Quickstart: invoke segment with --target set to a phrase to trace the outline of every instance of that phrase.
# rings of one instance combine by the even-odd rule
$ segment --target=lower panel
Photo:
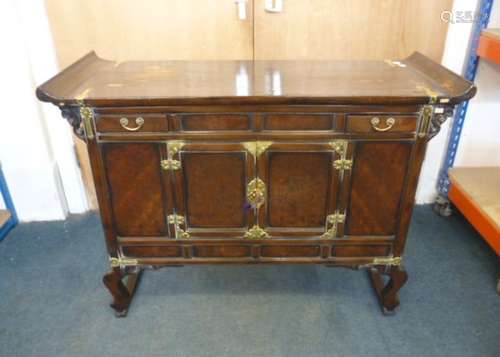
[[[182,257],[182,246],[178,245],[179,246],[126,246],[122,247],[122,253],[126,256],[141,258],[154,257]]]
[[[221,245],[217,246],[193,246],[193,256],[196,257],[221,258],[228,257],[250,257],[251,250],[251,246],[236,246],[238,245],[224,246]]]
[[[371,259],[375,257],[381,257],[388,256],[391,251],[391,243],[369,244],[354,244],[343,241],[337,242],[325,242],[318,241],[307,244],[303,242],[293,244],[282,242],[278,244],[245,242],[225,244],[193,244],[185,243],[173,245],[140,245],[140,243],[132,245],[122,245],[122,254],[129,258],[153,258],[175,258],[170,261],[166,260],[159,265],[171,262],[182,264],[196,264],[205,262],[228,263],[271,263],[276,260],[292,263],[325,263],[329,264],[337,258],[341,260],[351,258]]]

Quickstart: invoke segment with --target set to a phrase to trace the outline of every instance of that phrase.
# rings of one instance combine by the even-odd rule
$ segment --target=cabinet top
[[[71,105],[84,101],[87,105],[96,106],[193,105],[218,104],[399,104],[458,103],[474,96],[476,89],[473,84],[417,52],[402,61],[387,60],[383,61],[140,61],[118,62],[101,59],[95,53],[91,52],[39,87],[37,93],[38,99],[60,105]]]

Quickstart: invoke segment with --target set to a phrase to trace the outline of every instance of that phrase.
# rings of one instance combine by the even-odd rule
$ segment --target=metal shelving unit
[[[3,198],[6,209],[0,209],[0,242],[7,234],[18,222],[17,214],[16,213],[13,202],[11,198],[3,172],[0,163],[0,192]]]
[[[448,173],[450,168],[452,168],[454,164],[463,127],[468,107],[468,100],[458,107],[453,118],[452,127],[448,143],[444,162],[439,174],[438,185],[438,197],[436,200],[436,209],[442,216],[449,216],[451,212],[449,204],[448,195],[450,184]],[[478,16],[475,20],[471,41],[469,49],[467,63],[463,76],[468,80],[473,82],[476,76],[479,60],[477,53],[480,37],[482,32],[488,25],[494,0],[482,0],[479,6]]]

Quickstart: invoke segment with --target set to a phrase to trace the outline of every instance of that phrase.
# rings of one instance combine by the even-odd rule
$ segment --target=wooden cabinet
[[[384,311],[392,311],[398,304],[397,293],[408,277],[401,264],[420,170],[428,140],[435,135],[456,104],[473,96],[476,90],[471,84],[417,53],[400,62],[157,62],[111,62],[88,55],[40,87],[37,92],[39,99],[58,105],[78,136],[87,143],[111,267],[103,280],[115,299],[112,305],[119,315],[125,314],[132,299],[138,276],[143,268],[193,264],[315,264],[368,269]],[[268,71],[281,78],[279,92],[265,84]],[[246,94],[241,92],[241,73],[253,74],[245,77]],[[115,81],[121,82],[120,90],[110,89]],[[382,274],[390,277],[387,283],[382,282]]]

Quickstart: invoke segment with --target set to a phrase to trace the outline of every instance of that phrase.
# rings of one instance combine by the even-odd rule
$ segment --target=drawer
[[[156,114],[122,114],[124,115],[116,114],[99,115],[96,120],[96,130],[99,132],[157,132],[168,131],[168,121],[166,115]]]
[[[224,113],[204,114],[186,114],[176,115],[174,116],[180,119],[180,128],[184,131],[223,131],[246,130],[251,130],[252,126],[251,120],[251,116],[247,114],[228,114]]]
[[[393,133],[391,132],[402,133],[404,132],[409,133],[415,132],[417,127],[417,116],[401,115],[348,115],[346,131],[353,133]]]
[[[265,114],[263,120],[263,129],[266,130],[311,131],[328,131],[334,129],[334,115],[329,113],[321,113],[285,114],[279,113],[276,114]]]

